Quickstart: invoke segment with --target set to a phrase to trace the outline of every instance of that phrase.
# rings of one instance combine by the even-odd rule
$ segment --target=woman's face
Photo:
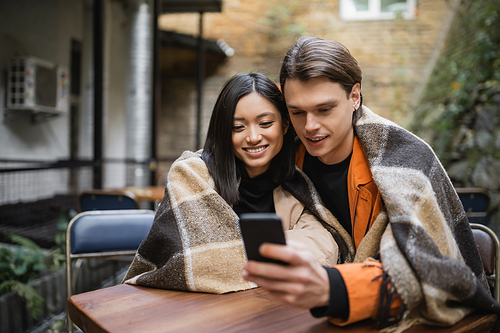
[[[288,124],[284,129],[280,113],[273,104],[266,99],[255,92],[252,92],[239,100],[236,106],[233,121],[233,126],[232,139],[235,156],[245,164],[246,171],[251,178],[258,176],[268,170],[272,160],[279,152],[283,145],[283,137],[286,132]]]

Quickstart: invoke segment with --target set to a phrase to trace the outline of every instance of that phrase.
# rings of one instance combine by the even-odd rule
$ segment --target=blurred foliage
[[[65,262],[65,237],[67,226],[72,217],[78,214],[73,209],[68,212],[61,212],[58,219],[57,224],[59,230],[55,237],[56,246],[49,251],[45,251],[39,246],[31,240],[21,236],[10,233],[5,234],[7,240],[18,246],[6,247],[0,247],[0,290],[0,295],[13,291],[25,300],[27,309],[33,318],[38,319],[41,312],[41,306],[43,299],[29,284],[32,281],[48,270],[49,265],[51,270],[56,270],[62,268]]]
[[[431,143],[439,157],[445,162],[453,158],[450,146],[456,134],[454,131],[466,122],[472,123],[473,117],[466,117],[482,90],[499,85],[500,81],[500,16],[498,12],[500,5],[500,0],[480,0],[478,1],[462,1],[449,34],[445,50],[439,59],[427,87],[422,102],[437,105],[444,104],[444,111],[431,125],[435,133]],[[425,122],[418,122],[421,117],[417,116],[410,129],[417,132],[427,125]]]
[[[13,243],[19,245],[19,247],[11,248],[0,248],[0,279],[5,282],[2,285],[8,280],[18,280],[21,282],[26,283],[37,277],[39,272],[47,268],[44,262],[44,257],[43,250],[36,244],[32,241],[24,237],[10,233],[6,233],[6,238]]]
[[[55,247],[51,250],[52,264],[51,269],[56,270],[63,267],[66,259],[65,255],[66,251],[66,231],[70,220],[77,215],[77,212],[72,209],[67,212],[61,211],[58,219],[57,224],[58,231],[55,237]]]
[[[0,280],[3,281],[0,285],[0,295],[4,294],[10,291],[14,291],[25,300],[27,309],[33,317],[37,319],[41,311],[40,307],[43,299],[28,283],[38,277],[40,272],[46,270],[47,268],[44,262],[44,255],[42,249],[36,244],[27,238],[9,233],[5,235],[8,240],[20,246],[15,248],[8,248],[6,247],[0,248]]]
[[[296,38],[306,33],[307,31],[305,27],[299,23],[296,17],[303,8],[299,1],[292,1],[276,0],[272,2],[271,9],[266,12],[264,17],[259,18],[260,23],[270,28],[269,33],[271,52],[281,52],[295,43]]]

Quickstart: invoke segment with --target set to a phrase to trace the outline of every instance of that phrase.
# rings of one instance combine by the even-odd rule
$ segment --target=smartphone
[[[274,213],[245,213],[240,215],[240,226],[244,244],[248,260],[253,260],[274,263],[287,265],[287,263],[280,261],[262,257],[258,251],[261,244],[266,242],[286,245],[285,237],[280,217]]]

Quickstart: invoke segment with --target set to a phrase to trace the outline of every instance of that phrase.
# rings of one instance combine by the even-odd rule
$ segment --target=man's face
[[[359,107],[360,101],[360,84],[356,83],[348,97],[341,85],[326,78],[314,78],[304,82],[297,80],[287,80],[284,89],[284,93],[292,124],[296,132],[310,155],[317,156],[324,164],[334,164],[343,161],[351,152],[354,138],[352,122],[353,111]]]

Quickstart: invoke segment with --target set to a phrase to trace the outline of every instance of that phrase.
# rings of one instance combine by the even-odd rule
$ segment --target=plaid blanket
[[[443,325],[456,323],[475,308],[500,313],[500,306],[490,295],[481,260],[467,218],[457,194],[444,169],[432,150],[425,142],[406,130],[363,107],[356,114],[355,131],[363,146],[375,182],[381,194],[385,208],[359,246],[354,261],[361,261],[379,251],[384,270],[404,302],[406,309],[403,319],[393,330],[400,330],[417,323],[425,323]]]
[[[169,172],[164,197],[160,205],[150,232],[141,244],[133,261],[124,279],[126,283],[166,289],[184,290],[214,293],[224,293],[252,288],[257,285],[243,280],[241,275],[246,256],[241,237],[238,217],[232,209],[217,192],[213,181],[200,155],[201,151],[195,153],[186,151],[173,164]],[[286,189],[293,189],[309,202],[315,197],[315,211],[322,211],[320,221],[333,235],[338,242],[342,242],[342,237],[336,230],[341,226],[329,211],[320,204],[319,197],[302,172],[297,169],[294,178],[282,186]]]

